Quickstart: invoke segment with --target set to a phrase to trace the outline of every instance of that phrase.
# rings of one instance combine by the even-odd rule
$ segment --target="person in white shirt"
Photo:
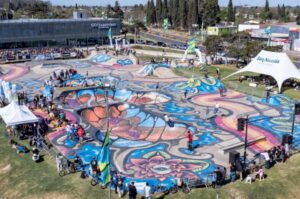
[[[268,152],[266,151],[260,154],[264,157],[265,161],[265,168],[268,169],[270,168],[270,157]]]
[[[215,105],[214,112],[214,114],[217,114],[219,111],[220,106],[217,102]]]
[[[145,199],[150,199],[151,193],[150,192],[151,188],[148,183],[147,181],[145,188],[144,186],[144,193]]]
[[[168,115],[165,114],[164,117],[165,122],[168,123],[170,121]]]

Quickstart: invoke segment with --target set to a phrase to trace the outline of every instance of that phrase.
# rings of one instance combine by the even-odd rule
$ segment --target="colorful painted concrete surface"
[[[279,144],[284,133],[291,133],[291,124],[293,101],[281,95],[273,96],[268,103],[264,100],[226,89],[219,80],[214,78],[200,79],[184,79],[180,80],[161,77],[157,78],[150,77],[136,78],[135,74],[149,69],[154,70],[159,67],[139,66],[133,66],[131,60],[125,57],[115,57],[108,55],[98,55],[80,65],[80,60],[66,63],[83,75],[88,71],[90,76],[95,76],[86,80],[94,84],[108,79],[116,81],[116,90],[108,92],[107,99],[105,92],[99,88],[80,88],[71,91],[67,89],[58,96],[55,101],[67,114],[68,119],[79,122],[85,129],[87,133],[84,144],[80,145],[77,140],[69,140],[63,128],[49,134],[48,138],[58,150],[71,159],[76,152],[83,160],[87,164],[99,153],[108,123],[110,131],[111,155],[111,164],[114,169],[120,171],[130,180],[142,182],[147,181],[153,183],[171,183],[173,178],[196,178],[205,179],[217,166],[228,166],[228,154],[223,150],[244,142],[245,133],[236,130],[238,117],[249,114],[251,122],[248,139],[255,142],[248,149],[249,157]],[[22,88],[33,94],[38,93],[43,86],[43,81],[48,78],[51,71],[62,70],[62,65],[48,68],[35,64],[30,71],[22,65],[5,66],[9,71],[0,78],[14,81]],[[295,131],[294,146],[300,147],[300,126],[297,117]],[[193,151],[188,151],[187,140],[187,133],[189,129],[193,134]],[[77,86],[81,84],[82,79],[69,81],[69,85]],[[169,126],[163,116],[167,115],[175,124]],[[224,96],[220,96],[219,91],[220,87],[225,91]],[[20,71],[13,76],[11,70]],[[173,72],[166,66],[168,73]],[[37,110],[35,114],[44,114]],[[105,107],[108,99],[109,108]],[[115,63],[121,66],[115,68]],[[219,109],[215,108],[218,103]]]

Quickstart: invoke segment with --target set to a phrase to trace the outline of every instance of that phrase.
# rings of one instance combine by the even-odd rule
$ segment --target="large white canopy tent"
[[[284,81],[290,78],[295,78],[300,79],[300,71],[294,64],[290,59],[286,53],[271,52],[269,51],[262,50],[247,66],[236,72],[222,79],[225,79],[234,75],[244,72],[252,72],[271,76],[275,79],[278,85],[279,93],[281,92],[282,85]]]
[[[13,100],[10,104],[2,108],[0,108],[0,115],[6,124],[7,126],[11,126],[15,125],[33,123],[38,122],[38,118],[31,112],[27,106],[23,105],[19,105],[15,102]]]

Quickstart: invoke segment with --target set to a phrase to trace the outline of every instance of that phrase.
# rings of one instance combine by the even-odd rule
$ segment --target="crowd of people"
[[[281,163],[285,162],[290,156],[289,147],[288,143],[284,145],[276,146],[267,151],[263,152],[259,154],[260,158],[262,158],[264,163],[259,165],[254,160],[252,161],[247,165],[243,165],[240,161],[236,161],[236,162],[231,164],[230,166],[229,177],[230,182],[234,182],[237,178],[239,178],[241,182],[244,178],[246,184],[247,183],[251,183],[258,179],[261,181],[265,179],[265,172],[262,165],[264,165],[265,169],[269,169],[274,165],[277,163]]]
[[[0,50],[0,61],[20,61],[24,60],[25,61],[35,59],[37,56],[42,55],[46,56],[50,59],[54,59],[55,58],[54,54],[60,54],[62,58],[66,58],[71,57],[71,53],[76,54],[75,58],[84,58],[83,53],[82,51],[75,48],[64,47],[62,48],[36,48],[20,49]]]

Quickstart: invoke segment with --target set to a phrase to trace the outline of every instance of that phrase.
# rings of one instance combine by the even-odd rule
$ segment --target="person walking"
[[[123,194],[123,179],[120,173],[117,173],[117,187],[118,197],[121,198]]]
[[[189,129],[187,134],[188,136],[188,148],[191,152],[193,150],[193,146],[192,145],[193,141],[193,137],[190,131]]]
[[[144,188],[144,193],[145,199],[150,199],[151,197],[151,192],[150,194],[151,187],[150,187],[148,182],[146,182],[146,184]]]
[[[217,102],[215,105],[214,112],[214,114],[217,114],[219,111],[220,106]]]
[[[131,182],[130,186],[129,184],[129,199],[136,199],[137,194],[137,190],[134,184],[134,182]]]

